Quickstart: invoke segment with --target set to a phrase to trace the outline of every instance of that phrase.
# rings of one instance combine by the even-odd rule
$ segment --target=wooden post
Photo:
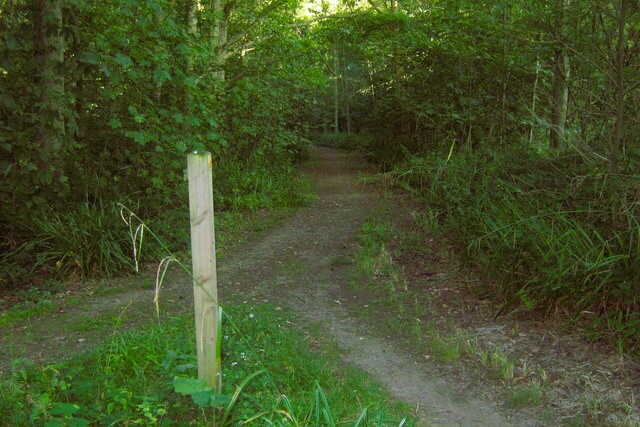
[[[207,385],[220,392],[221,380],[220,368],[216,362],[216,353],[218,336],[218,307],[214,221],[212,179],[212,160],[210,152],[195,152],[188,155],[188,174],[193,273],[194,297],[198,370],[198,378],[205,381]]]

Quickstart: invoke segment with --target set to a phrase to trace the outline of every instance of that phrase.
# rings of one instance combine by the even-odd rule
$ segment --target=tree
[[[36,106],[37,121],[35,139],[35,144],[38,150],[39,181],[43,184],[50,184],[53,179],[60,182],[65,178],[63,168],[65,145],[65,126],[64,119],[65,101],[63,68],[64,60],[64,38],[62,34],[62,13],[61,0],[33,0],[34,50],[35,83],[39,94]]]

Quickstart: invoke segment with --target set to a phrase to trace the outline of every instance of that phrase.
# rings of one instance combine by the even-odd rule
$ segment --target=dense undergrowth
[[[20,226],[11,239],[4,240],[0,245],[0,292],[35,286],[45,291],[59,288],[60,282],[99,277],[111,277],[115,273],[135,268],[136,260],[142,262],[156,260],[167,255],[165,248],[170,246],[173,253],[188,250],[189,240],[189,221],[187,185],[176,187],[173,203],[158,211],[147,209],[143,206],[130,206],[85,202],[73,207],[58,209],[49,208],[42,213],[19,221]],[[298,176],[295,164],[285,164],[279,167],[270,166],[243,168],[237,163],[231,162],[215,171],[215,209],[222,212],[221,221],[232,217],[241,222],[234,213],[249,213],[264,209],[288,209],[307,205],[314,197],[312,185],[307,179]],[[153,243],[148,234],[142,236],[138,227],[143,221],[146,227],[161,237],[164,246]],[[134,259],[132,245],[134,236],[140,249]],[[133,211],[140,219],[129,216]]]
[[[505,298],[504,312],[518,305],[549,312],[558,309],[580,319],[589,319],[594,333],[605,331],[614,332],[620,346],[627,344],[637,346],[640,335],[640,234],[637,175],[610,174],[601,166],[590,164],[585,166],[573,158],[548,159],[530,150],[514,149],[508,150],[465,151],[451,155],[435,152],[413,157],[394,168],[393,175],[396,183],[425,200],[430,211],[467,249],[467,260],[488,274],[498,289],[489,289]]]
[[[343,424],[358,426],[399,424],[401,420],[395,418],[406,409],[393,401],[371,380],[361,373],[341,367],[330,343],[316,343],[318,350],[314,351],[302,344],[307,339],[294,329],[290,318],[272,306],[247,304],[227,308],[224,320],[223,361],[223,389],[221,395],[216,395],[215,404],[202,407],[195,403],[199,399],[179,394],[196,374],[193,318],[188,315],[166,319],[135,332],[114,332],[110,340],[98,349],[61,364],[38,366],[16,361],[10,378],[0,380],[0,418],[5,426],[134,426],[200,426],[211,425],[228,426],[240,424],[315,426],[333,427]],[[324,394],[323,389],[331,392],[329,396]]]

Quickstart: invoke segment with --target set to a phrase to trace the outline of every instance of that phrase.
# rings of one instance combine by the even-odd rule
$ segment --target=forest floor
[[[315,182],[318,198],[312,207],[303,209],[277,227],[240,246],[218,262],[218,283],[221,301],[264,301],[296,314],[298,326],[307,331],[311,340],[334,339],[345,362],[367,372],[388,388],[393,395],[413,406],[422,426],[485,426],[590,425],[593,419],[601,420],[601,425],[640,426],[634,395],[639,397],[640,371],[634,360],[583,339],[580,330],[564,328],[562,321],[537,320],[517,311],[494,320],[499,304],[481,297],[474,289],[481,277],[462,268],[454,247],[442,236],[435,235],[425,240],[421,251],[406,250],[395,260],[411,289],[429,309],[414,321],[438,327],[440,335],[452,334],[487,350],[494,360],[500,355],[513,361],[509,375],[497,376],[476,357],[481,351],[448,361],[415,345],[416,336],[401,333],[392,323],[405,322],[391,306],[376,306],[370,293],[354,284],[354,258],[363,224],[377,214],[384,215],[400,230],[409,230],[418,207],[401,196],[385,196],[378,186],[365,184],[365,167],[353,154],[317,147],[304,171]],[[0,372],[9,370],[13,359],[24,357],[40,362],[55,362],[97,346],[111,335],[113,328],[135,328],[155,319],[152,285],[156,271],[149,271],[142,287],[140,277],[131,277],[68,306],[62,303],[57,311],[13,322],[0,329]],[[173,271],[163,284],[160,301],[161,313],[190,311],[192,288],[189,276]]]

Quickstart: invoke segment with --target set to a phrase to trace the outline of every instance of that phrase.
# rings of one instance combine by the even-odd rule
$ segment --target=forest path
[[[420,415],[419,425],[444,427],[455,426],[534,426],[535,422],[526,420],[521,413],[516,419],[501,410],[497,405],[465,394],[437,363],[417,359],[387,336],[384,330],[354,317],[346,305],[339,302],[354,298],[348,289],[350,266],[338,261],[350,256],[360,229],[381,197],[378,192],[357,182],[359,162],[347,153],[318,147],[312,151],[312,158],[304,172],[315,182],[318,195],[317,201],[265,235],[245,245],[218,262],[218,283],[221,300],[266,300],[297,313],[301,323],[320,323],[337,343],[346,362],[366,371],[386,385],[393,395],[417,408]],[[16,357],[25,356],[32,359],[52,362],[93,347],[108,338],[110,331],[106,328],[91,328],[102,320],[112,322],[117,318],[124,324],[145,325],[144,320],[154,318],[153,290],[136,289],[111,295],[96,296],[85,303],[69,307],[63,312],[35,317],[0,331],[0,370]],[[166,282],[162,292],[163,311],[184,311],[190,309],[191,280],[183,275],[177,275]]]

